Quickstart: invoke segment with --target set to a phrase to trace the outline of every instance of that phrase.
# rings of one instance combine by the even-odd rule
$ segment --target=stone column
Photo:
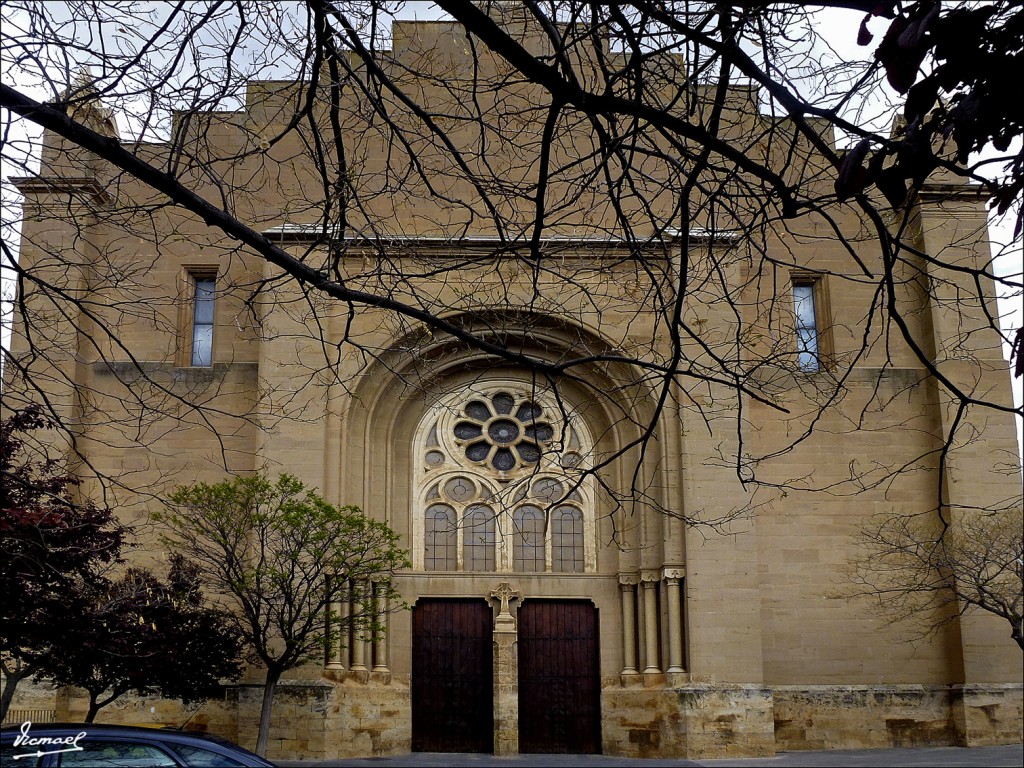
[[[327,607],[327,621],[328,647],[326,669],[333,670],[344,670],[344,664],[342,659],[343,645],[342,629],[344,625],[340,618],[343,600],[340,596],[334,600],[330,601]]]
[[[659,639],[657,601],[657,589],[660,578],[658,571],[646,570],[641,573],[641,579],[644,589],[644,612],[646,665],[643,671],[645,675],[650,674],[660,674],[661,670],[659,666]]]
[[[637,667],[636,629],[635,622],[636,618],[635,607],[636,598],[635,591],[638,580],[636,575],[619,573],[619,580],[621,595],[622,625],[623,637],[623,667],[621,675],[639,675]]]
[[[493,633],[494,712],[494,755],[518,755],[518,687],[517,628],[516,621],[510,610],[509,603],[519,597],[519,593],[507,582],[501,582],[489,595],[501,602]]]
[[[350,621],[351,609],[350,603],[351,595],[351,583],[346,579],[344,585],[339,595],[338,606],[338,619],[339,631],[337,640],[339,647],[339,655],[342,667],[348,666],[351,641]]]
[[[387,597],[380,594],[383,588],[376,581],[372,585],[374,592],[372,607],[374,611],[374,623],[381,629],[374,638],[373,649],[374,661],[373,672],[388,672],[387,648],[388,604]]]
[[[666,585],[668,608],[668,626],[669,659],[668,673],[680,673],[684,671],[683,662],[682,610],[681,597],[681,581],[684,575],[683,568],[666,568],[663,572]]]
[[[348,652],[349,636],[347,619],[349,610],[349,584],[347,580],[342,579],[337,591],[335,598],[328,606],[328,635],[329,639],[326,669],[338,671],[345,670]]]
[[[355,629],[351,634],[351,659],[350,670],[354,672],[366,672],[365,655],[366,641],[364,632],[360,629]],[[366,593],[366,588],[370,585],[364,581],[353,582],[350,597],[350,615],[359,617],[364,615],[369,608],[367,602],[369,597]]]

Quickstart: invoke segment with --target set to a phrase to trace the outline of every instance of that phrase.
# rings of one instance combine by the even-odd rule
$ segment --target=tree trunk
[[[273,700],[277,684],[281,675],[281,670],[268,668],[265,681],[257,742],[255,752],[262,757],[266,757],[270,726]]]
[[[0,721],[5,720],[13,699],[15,691],[20,681],[32,673],[33,668],[28,666],[21,666],[19,662],[19,668],[12,672],[5,664],[3,670],[5,680],[5,684],[2,696],[0,696]]]
[[[101,689],[95,692],[86,689],[89,694],[89,708],[84,722],[90,723],[93,722],[100,709],[110,704],[118,698],[128,692],[129,688],[119,688],[115,687],[109,696],[101,701],[99,697],[105,689]]]
[[[96,696],[90,693],[89,706],[84,722],[88,723],[92,723],[95,717],[102,705],[99,704]]]

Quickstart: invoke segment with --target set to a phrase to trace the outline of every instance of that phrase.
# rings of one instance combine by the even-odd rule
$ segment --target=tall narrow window
[[[455,523],[455,512],[451,507],[441,504],[434,504],[427,508],[425,515],[425,570],[455,570],[457,566],[457,533]]]
[[[819,338],[817,310],[815,302],[815,286],[811,281],[793,284],[794,309],[796,325],[798,364],[800,370],[811,372],[818,371],[820,367]]]
[[[514,513],[513,548],[513,571],[518,572],[543,572],[545,568],[545,521],[544,514],[541,509],[535,506],[530,505],[521,507]]]
[[[473,506],[467,512],[464,519],[464,548],[465,570],[474,571],[495,571],[495,547],[496,543],[495,518],[493,511],[485,506]]]
[[[191,348],[191,366],[210,366],[212,362],[212,349],[214,322],[215,284],[215,278],[211,276],[194,276],[193,314]]]
[[[584,568],[583,537],[584,537],[582,516],[579,510],[573,507],[565,506],[560,506],[553,511],[551,520],[552,526],[552,570],[556,572],[583,572]]]

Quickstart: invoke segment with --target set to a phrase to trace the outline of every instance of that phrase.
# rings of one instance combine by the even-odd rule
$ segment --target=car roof
[[[204,732],[184,730],[162,726],[127,725],[104,723],[58,722],[42,723],[32,722],[31,727],[32,732],[38,732],[58,730],[87,731],[93,733],[147,735],[160,734],[161,738],[168,735],[173,736],[179,735],[190,738],[197,738],[220,742],[226,745],[235,746],[228,740],[218,736]],[[2,727],[3,732],[20,731],[22,724],[6,724]]]
[[[61,730],[80,731],[84,730],[96,733],[112,733],[116,732],[127,733],[153,733],[162,729],[158,727],[152,727],[99,723],[67,722],[44,722],[28,721],[32,732],[37,732]],[[19,731],[24,727],[25,723],[3,724],[1,731],[4,735]]]

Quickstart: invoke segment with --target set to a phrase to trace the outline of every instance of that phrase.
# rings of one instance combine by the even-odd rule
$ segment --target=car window
[[[191,745],[173,744],[172,747],[190,768],[245,768],[245,764],[232,758],[207,749]]]
[[[172,757],[160,748],[150,745],[119,741],[96,741],[80,743],[81,750],[60,754],[60,768],[176,768],[178,764]]]
[[[0,746],[0,766],[6,767],[11,766],[18,768],[37,768],[40,761],[40,757],[34,754],[38,750],[46,748],[34,747],[21,747],[15,748],[12,743],[5,743]]]

